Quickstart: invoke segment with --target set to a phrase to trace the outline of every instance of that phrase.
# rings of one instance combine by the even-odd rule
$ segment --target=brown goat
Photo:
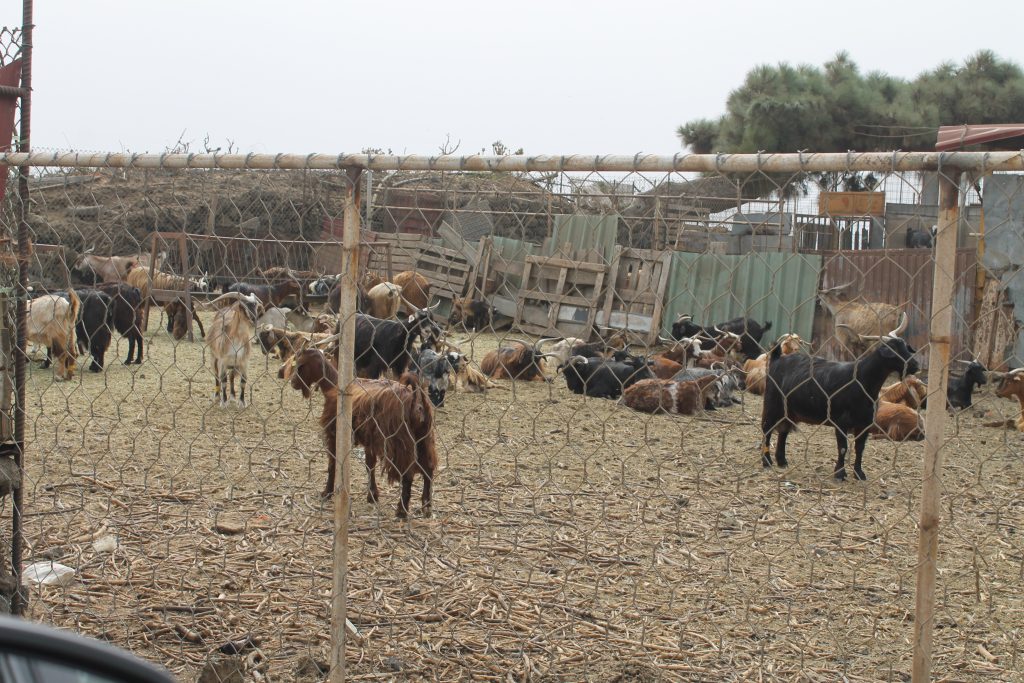
[[[624,390],[621,402],[628,407],[641,412],[691,415],[702,409],[713,385],[719,378],[713,374],[691,381],[677,381],[658,379],[641,380]]]
[[[924,439],[924,426],[920,414],[914,409],[906,405],[879,400],[874,421],[867,431],[878,438],[887,438],[894,441],[903,441],[910,440],[919,441]]]
[[[1024,432],[1024,368],[1020,368],[1001,375],[995,394],[998,398],[1016,399],[1020,407],[1020,414],[1016,420],[1004,420],[984,423],[984,426],[1009,428]]]
[[[390,483],[401,482],[401,495],[396,511],[397,518],[408,517],[413,479],[418,471],[423,478],[422,508],[425,518],[431,514],[433,476],[438,463],[433,427],[433,406],[413,375],[405,372],[398,382],[384,379],[357,379],[351,385],[353,442],[365,449],[365,462],[369,479],[367,502],[376,503],[379,496],[375,473],[378,464]],[[319,388],[326,398],[320,420],[328,452],[328,475],[324,495],[329,497],[334,491],[336,462],[336,417],[338,394],[337,371],[322,352],[308,348],[297,356],[291,385],[308,398],[314,387]]]
[[[650,358],[652,363],[649,367],[655,378],[662,379],[671,379],[680,371],[685,367],[680,363],[657,355]]]
[[[541,366],[542,359],[554,355],[549,353],[540,353],[541,346],[551,339],[541,339],[532,345],[524,341],[515,340],[496,349],[486,353],[480,363],[481,373],[494,379],[510,379],[524,381],[546,381]]]
[[[855,357],[866,352],[871,343],[863,341],[865,336],[878,336],[886,334],[887,330],[898,328],[901,334],[906,328],[905,322],[899,321],[900,311],[897,306],[879,302],[862,303],[850,301],[844,291],[854,283],[844,285],[818,291],[818,298],[833,317],[836,337],[839,342],[852,352]]]
[[[393,281],[401,289],[402,301],[400,310],[409,315],[413,314],[415,310],[410,310],[410,306],[420,309],[427,308],[430,301],[430,283],[425,277],[414,271],[406,271],[396,274]]]
[[[81,301],[73,289],[68,289],[66,297],[56,294],[44,295],[29,301],[26,319],[26,341],[45,345],[48,350],[48,357],[42,367],[48,367],[52,359],[55,377],[64,380],[71,380],[75,369],[77,354],[77,345],[75,332],[76,324],[81,306]]]
[[[879,401],[901,404],[918,411],[924,403],[927,393],[927,385],[921,380],[915,376],[909,376],[904,379],[882,388],[879,395]]]
[[[168,302],[163,305],[163,310],[167,318],[167,330],[175,340],[181,340],[186,336],[188,329],[188,319],[190,312],[188,308],[182,300]],[[200,335],[205,338],[205,330],[202,322],[193,307],[191,311],[191,316],[194,321],[199,327]]]

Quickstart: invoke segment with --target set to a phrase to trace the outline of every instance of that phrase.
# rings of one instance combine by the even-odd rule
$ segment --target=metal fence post
[[[932,656],[936,569],[939,531],[941,485],[942,449],[947,418],[945,407],[949,370],[956,252],[959,216],[959,170],[949,169],[946,173],[940,172],[939,220],[936,240],[929,342],[928,409],[925,422],[926,439],[923,470],[922,496],[919,525],[919,541],[914,628],[915,632],[912,679],[913,683],[924,683],[930,679]]]
[[[338,381],[339,395],[336,418],[336,487],[334,493],[334,529],[332,606],[331,613],[331,658],[330,679],[331,683],[340,683],[345,680],[346,667],[345,654],[347,619],[347,583],[348,521],[350,505],[349,459],[352,445],[351,421],[352,401],[348,388],[354,377],[354,342],[357,288],[358,284],[358,254],[360,239],[360,184],[361,168],[350,168],[346,170],[347,180],[344,209],[339,318],[339,352]]]

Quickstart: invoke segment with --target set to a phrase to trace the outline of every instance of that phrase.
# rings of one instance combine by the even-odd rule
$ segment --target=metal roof
[[[1024,137],[1024,123],[1016,124],[986,124],[947,126],[943,126],[938,129],[936,151],[946,151],[958,149],[969,146],[1004,140],[1009,138]],[[1024,147],[1023,139],[1017,147]],[[1015,149],[1012,145],[1004,148]]]

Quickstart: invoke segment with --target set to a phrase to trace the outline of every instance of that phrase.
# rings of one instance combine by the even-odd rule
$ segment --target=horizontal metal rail
[[[335,170],[349,168],[390,171],[577,172],[649,172],[794,173],[824,171],[871,171],[882,172],[937,171],[944,168],[983,172],[1024,170],[1024,150],[1017,152],[909,152],[743,154],[610,155],[466,156],[447,156],[340,154],[164,154],[45,152],[0,154],[0,165],[78,168],[257,169]]]

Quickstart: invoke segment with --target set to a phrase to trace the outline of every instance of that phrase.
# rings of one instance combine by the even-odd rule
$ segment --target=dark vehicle
[[[0,681],[7,683],[176,683],[170,673],[125,651],[91,638],[11,617],[0,617]]]

